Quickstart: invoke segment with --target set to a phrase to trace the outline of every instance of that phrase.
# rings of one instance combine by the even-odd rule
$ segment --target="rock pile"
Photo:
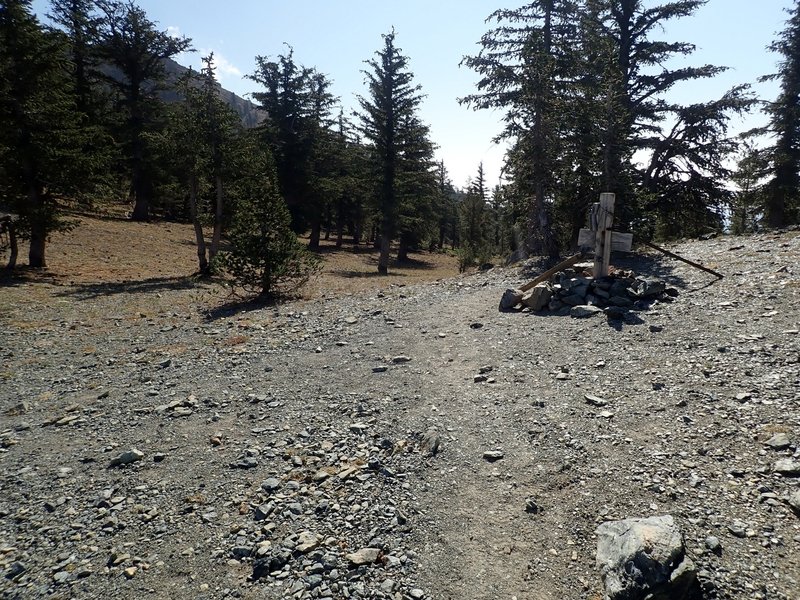
[[[654,301],[671,302],[678,296],[678,291],[659,279],[637,276],[629,271],[620,271],[607,277],[593,278],[579,267],[567,269],[556,274],[547,281],[543,282],[528,290],[507,289],[501,301],[500,308],[506,310],[517,308],[534,312],[579,318],[589,317],[602,312],[613,318],[621,318],[627,310],[642,310],[648,308]]]

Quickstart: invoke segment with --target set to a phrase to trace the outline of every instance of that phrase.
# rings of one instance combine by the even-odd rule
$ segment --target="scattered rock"
[[[424,435],[420,444],[420,449],[424,452],[430,455],[435,455],[439,452],[441,443],[441,435],[434,429],[429,429]]]
[[[381,554],[381,550],[378,548],[367,547],[359,550],[357,552],[346,554],[345,557],[349,562],[356,566],[364,565],[368,565],[376,562]]]
[[[773,468],[774,472],[787,477],[796,477],[800,476],[800,461],[788,458],[776,461]]]
[[[770,439],[765,442],[765,444],[773,449],[778,451],[788,449],[791,445],[791,441],[788,435],[783,432],[774,434]]]
[[[126,465],[140,461],[145,457],[144,453],[135,448],[134,448],[122,453],[110,461],[109,467],[114,467]]]
[[[489,462],[494,462],[500,460],[504,458],[504,453],[500,450],[488,450],[483,453],[483,458]]]

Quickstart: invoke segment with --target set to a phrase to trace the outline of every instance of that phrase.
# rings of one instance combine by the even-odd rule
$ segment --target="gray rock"
[[[789,437],[786,433],[780,432],[782,433],[777,433],[764,443],[775,450],[783,450],[789,448],[791,444],[791,441]]]
[[[705,545],[708,550],[714,553],[718,554],[722,551],[722,546],[720,540],[715,536],[708,536],[705,540]]]
[[[795,477],[800,476],[800,461],[786,458],[788,459],[782,459],[775,462],[773,470],[777,473],[789,477]]]
[[[601,308],[595,306],[585,305],[572,306],[574,307],[570,310],[570,316],[574,318],[588,318],[594,316],[603,312]]]
[[[659,280],[641,278],[636,280],[629,290],[634,295],[640,298],[646,298],[656,296],[660,294],[666,290],[666,286],[664,282]]]
[[[431,455],[436,455],[439,451],[441,443],[441,435],[434,429],[429,429],[424,435],[420,444],[420,449],[424,452]]]
[[[394,356],[392,359],[392,363],[395,364],[402,364],[410,362],[412,360],[410,357],[403,355],[397,355],[399,356]]]
[[[574,307],[585,304],[585,295],[571,294],[560,299],[566,305]]]
[[[507,289],[502,296],[499,306],[499,310],[503,311],[511,309],[520,304],[524,295],[524,293],[516,289]]]
[[[345,557],[349,562],[356,566],[372,564],[377,561],[381,551],[379,548],[366,547],[359,550],[357,552],[346,554]]]
[[[261,489],[270,494],[276,490],[281,486],[281,480],[276,477],[270,477],[269,479],[265,479],[261,484]]]
[[[792,494],[788,496],[787,501],[788,505],[793,509],[798,516],[800,516],[800,490],[796,490]]]
[[[144,453],[135,448],[133,448],[115,457],[108,466],[113,467],[131,464],[140,461],[144,458]]]
[[[307,553],[315,549],[319,546],[321,541],[319,536],[309,531],[303,531],[298,534],[297,544],[295,550],[302,553]]]
[[[673,517],[669,515],[639,519],[628,519],[603,523],[596,530],[598,541],[596,559],[605,587],[605,600],[680,600],[692,598],[697,586],[695,566],[686,555],[682,534],[675,525]]]
[[[413,600],[421,600],[425,597],[424,591],[418,588],[414,588],[409,591],[409,595],[412,599]]]
[[[491,463],[504,458],[504,453],[499,450],[490,450],[483,453],[483,458]]]
[[[747,525],[739,520],[735,520],[728,526],[728,530],[734,537],[741,538],[745,538],[747,534]]]
[[[552,289],[546,284],[539,284],[526,293],[521,300],[522,304],[534,311],[539,311],[545,309],[548,305],[553,295]]]

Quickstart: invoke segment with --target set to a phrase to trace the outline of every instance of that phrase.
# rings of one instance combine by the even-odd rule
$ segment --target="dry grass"
[[[81,216],[79,226],[71,232],[53,235],[47,247],[48,268],[42,271],[25,270],[26,246],[20,248],[20,273],[12,280],[0,280],[0,287],[7,287],[9,292],[0,304],[0,315],[14,303],[32,304],[53,302],[54,289],[74,286],[81,289],[85,297],[114,295],[126,301],[120,305],[121,312],[129,318],[145,317],[160,311],[156,304],[127,307],[127,297],[132,293],[154,297],[164,292],[194,291],[193,298],[213,303],[224,301],[230,290],[224,285],[204,287],[202,295],[193,276],[198,268],[193,228],[188,224],[160,222],[152,223],[137,223],[122,218]],[[303,299],[335,296],[435,280],[457,275],[457,258],[443,253],[416,253],[406,264],[391,263],[389,276],[378,276],[377,271],[378,252],[370,246],[346,244],[338,249],[333,241],[322,241],[318,253],[323,261],[322,271],[298,291]],[[30,322],[19,325],[35,326],[31,317]],[[7,257],[0,255],[0,262]]]

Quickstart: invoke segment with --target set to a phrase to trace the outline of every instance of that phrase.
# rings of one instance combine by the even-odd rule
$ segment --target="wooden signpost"
[[[608,276],[610,261],[611,251],[630,251],[633,238],[632,234],[621,233],[612,231],[614,214],[615,194],[611,193],[601,193],[599,202],[593,204],[590,212],[589,219],[590,229],[580,229],[578,243],[579,247],[594,247],[595,256],[593,274],[595,278]]]

